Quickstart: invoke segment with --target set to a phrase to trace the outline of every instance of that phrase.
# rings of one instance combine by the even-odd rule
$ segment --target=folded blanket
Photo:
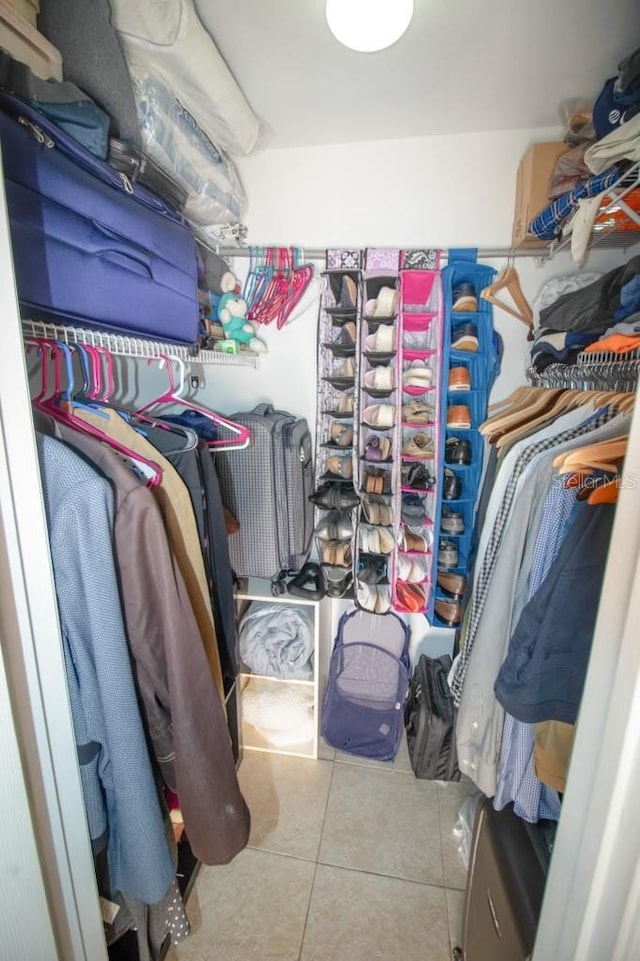
[[[314,647],[314,634],[313,615],[310,609],[303,606],[260,602],[254,602],[241,620],[239,643],[240,658],[253,673],[280,678],[309,679],[312,673],[312,658]]]

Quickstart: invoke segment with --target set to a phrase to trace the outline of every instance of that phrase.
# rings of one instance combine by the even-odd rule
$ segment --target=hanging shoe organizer
[[[397,362],[398,371],[396,464],[399,481],[393,499],[396,541],[393,562],[393,607],[397,612],[431,614],[433,593],[431,586],[435,575],[433,548],[436,541],[436,517],[439,498],[437,465],[441,456],[441,367],[443,332],[443,315],[440,270],[407,269],[400,272],[400,317]]]
[[[397,488],[396,455],[398,439],[397,395],[398,377],[397,352],[397,328],[399,293],[399,249],[370,249],[366,250],[366,269],[363,276],[359,326],[358,443],[355,452],[356,485],[360,500],[358,515],[356,550],[354,559],[355,601],[361,609],[378,614],[389,613],[392,603],[391,580],[392,558],[395,546],[393,498]]]
[[[352,572],[355,543],[355,511],[358,501],[354,486],[354,427],[357,415],[358,339],[361,272],[359,251],[328,251],[327,270],[322,274],[323,281],[318,330],[318,408],[316,438],[315,537],[317,552],[322,566],[324,589],[330,598],[353,597],[353,581]]]
[[[499,359],[493,327],[492,305],[480,297],[480,293],[496,276],[493,268],[475,263],[475,251],[458,251],[450,250],[449,264],[442,272],[444,303],[444,373],[439,393],[442,412],[442,442],[438,460],[438,479],[441,496],[437,504],[434,535],[434,566],[436,570],[430,607],[433,611],[432,622],[435,627],[457,627],[462,621],[462,602],[472,558],[475,511],[481,481],[484,444],[478,429],[487,415],[489,393],[499,369]]]

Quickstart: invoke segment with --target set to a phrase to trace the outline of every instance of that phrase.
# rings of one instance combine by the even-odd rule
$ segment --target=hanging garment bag
[[[299,572],[308,557],[313,527],[313,508],[309,499],[313,491],[312,444],[307,422],[265,403],[248,412],[233,413],[233,421],[248,428],[251,436],[251,445],[243,450],[219,452],[217,463],[223,500],[240,524],[240,530],[229,537],[229,548],[232,567],[236,575],[275,578],[282,572]]]
[[[27,103],[11,95],[0,92],[0,133],[18,294],[23,316],[96,327],[190,344],[195,343],[198,329],[197,267],[194,237],[164,202],[140,185],[133,186],[129,179],[93,155]]]
[[[452,781],[460,781],[460,773],[457,761],[455,738],[455,711],[453,699],[446,678],[451,667],[451,659],[446,655],[433,659],[421,654],[411,679],[405,711],[405,724],[409,754],[414,774],[418,778]]]

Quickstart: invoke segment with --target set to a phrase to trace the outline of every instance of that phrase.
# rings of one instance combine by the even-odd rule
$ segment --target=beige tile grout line
[[[318,859],[324,831],[335,769],[335,755],[332,764],[332,768],[324,811],[323,815],[318,847],[316,854],[313,876],[303,929],[298,956],[298,961],[301,956],[305,938],[314,889],[318,865]]]
[[[453,944],[452,937],[452,930],[448,892],[450,889],[447,883],[447,876],[444,855],[444,845],[441,810],[441,790],[437,784],[437,800],[440,838],[441,846],[442,869],[443,875],[445,898],[445,904],[450,952],[453,953],[453,949],[456,945]]]

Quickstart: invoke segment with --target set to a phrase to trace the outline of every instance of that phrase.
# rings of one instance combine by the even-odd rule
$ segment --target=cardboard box
[[[515,208],[512,238],[513,248],[530,247],[546,247],[548,242],[527,233],[528,224],[548,205],[549,184],[557,159],[570,148],[563,142],[552,142],[532,144],[521,160],[517,175]]]

